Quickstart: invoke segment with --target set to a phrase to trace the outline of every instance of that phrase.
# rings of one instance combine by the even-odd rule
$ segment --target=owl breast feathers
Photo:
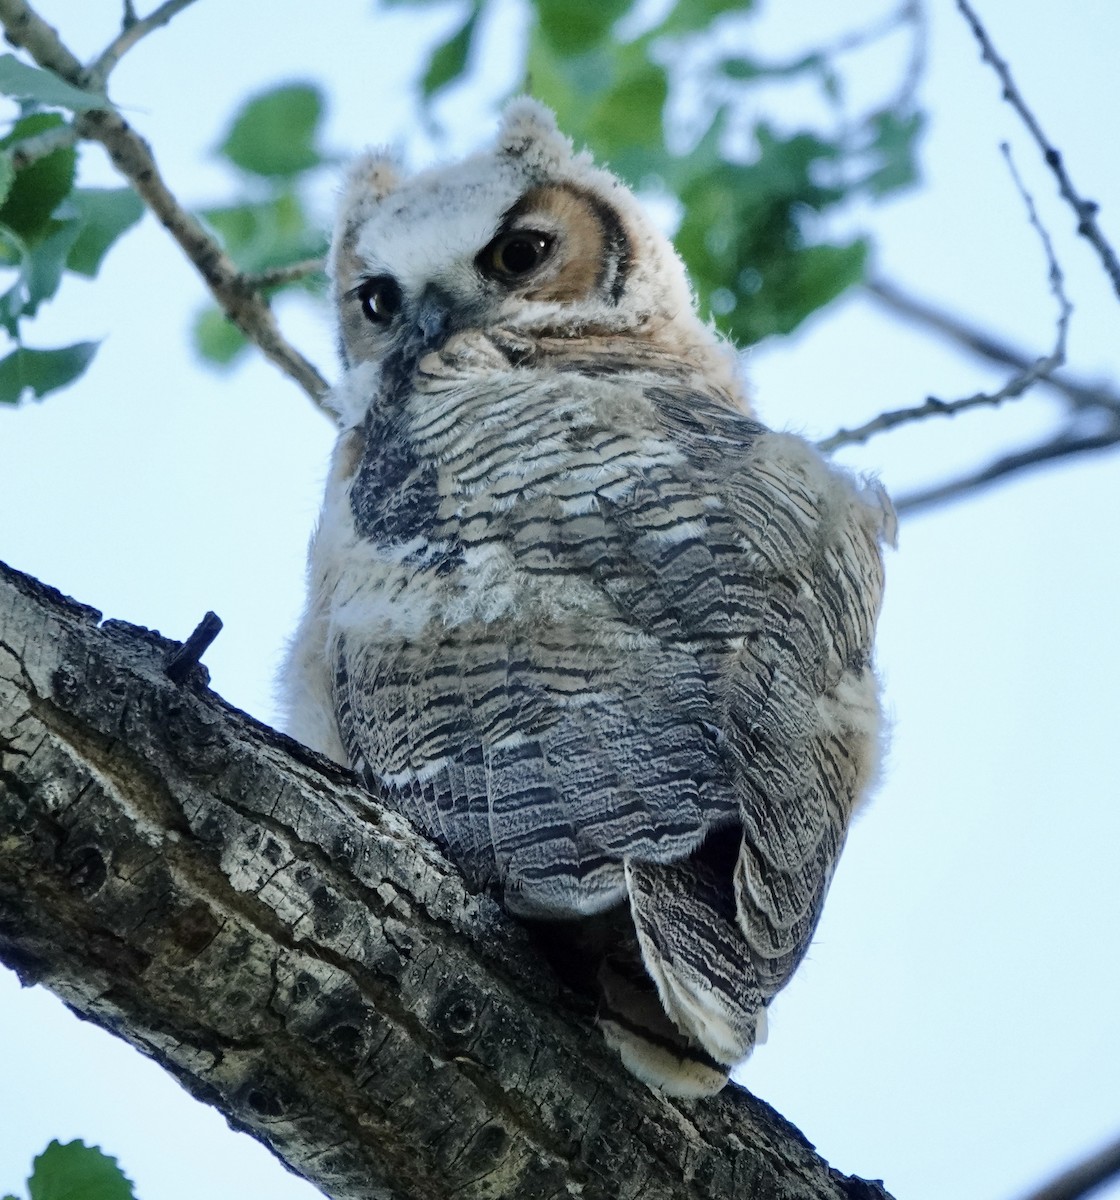
[[[600,1024],[635,1075],[676,1095],[714,1092],[761,1035],[766,1008],[807,950],[852,814],[876,772],[880,716],[870,655],[882,584],[880,543],[894,519],[881,491],[859,485],[798,438],[768,430],[750,416],[731,349],[696,316],[688,282],[673,249],[618,180],[573,151],[545,109],[525,99],[509,107],[494,150],[404,179],[388,156],[367,155],[349,173],[331,257],[344,374],[334,397],[343,424],[311,553],[309,600],[284,673],[292,734],[354,768],[438,842],[476,888],[493,888],[510,911],[539,925],[600,999]]]

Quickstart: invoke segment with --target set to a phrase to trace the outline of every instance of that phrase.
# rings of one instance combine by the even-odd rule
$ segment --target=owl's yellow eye
[[[387,324],[400,309],[402,302],[402,295],[399,285],[390,276],[378,276],[363,281],[356,290],[365,318],[373,324]]]
[[[479,268],[487,275],[508,281],[512,281],[528,275],[545,261],[551,250],[553,239],[548,235],[537,231],[517,230],[499,236],[484,249],[479,257]]]

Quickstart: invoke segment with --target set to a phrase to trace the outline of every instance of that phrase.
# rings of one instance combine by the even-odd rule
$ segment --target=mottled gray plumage
[[[882,583],[880,540],[891,516],[884,498],[829,465],[801,439],[769,431],[749,416],[724,345],[695,318],[677,259],[618,181],[572,153],[541,110],[524,101],[510,111],[495,153],[401,182],[384,158],[368,159],[353,172],[333,252],[346,376],[337,401],[349,428],[341,436],[311,563],[311,597],[287,670],[292,732],[357,767],[437,840],[475,886],[494,888],[512,913],[555,924],[596,967],[604,1030],[634,1071],[656,1086],[687,1095],[714,1091],[757,1039],[765,1007],[805,954],[854,808],[878,762],[878,705],[870,654]],[[498,266],[532,257],[509,237],[533,239],[544,259],[510,278]]]

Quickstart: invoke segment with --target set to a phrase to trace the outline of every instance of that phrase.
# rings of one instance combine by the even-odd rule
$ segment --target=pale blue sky
[[[743,1069],[743,1082],[797,1124],[839,1170],[882,1178],[900,1200],[1009,1200],[1058,1166],[1120,1132],[1119,794],[1113,749],[1117,726],[1120,454],[1057,467],[903,523],[899,552],[891,556],[879,654],[895,731],[884,783],[853,832],[809,959],[771,1011],[770,1040]],[[220,693],[264,719],[272,718],[271,678],[301,603],[303,559],[331,440],[330,428],[293,387],[260,361],[222,379],[194,364],[182,336],[203,288],[151,220],[114,251],[97,285],[70,284],[34,334],[39,345],[104,336],[93,370],[74,390],[0,417],[0,471],[5,497],[0,557],[112,615],[184,637],[208,608],[226,621],[206,659]],[[859,218],[875,230],[884,272],[1042,354],[1051,346],[1054,316],[1039,248],[996,147],[1008,138],[1058,249],[1077,311],[1069,345],[1075,370],[1120,378],[1120,308],[948,0],[932,0],[925,188]],[[414,65],[411,18],[372,16],[366,0],[317,5],[278,0],[262,6],[198,4],[124,61],[113,94],[153,144],[171,184],[192,204],[230,196],[230,178],[206,154],[244,93],[291,77],[321,79],[333,92],[328,141],[344,153],[369,142],[414,142],[405,94]],[[285,1200],[313,1193],[141,1057],[5,972],[0,977],[0,1190],[19,1190],[31,1158],[52,1138],[82,1137],[119,1156],[145,1200]],[[763,418],[819,436],[888,408],[968,394],[1001,379],[852,299],[815,319],[796,340],[748,356]],[[977,0],[992,32],[1084,192],[1102,203],[1105,227],[1120,245],[1120,175],[1114,146],[1120,13],[1114,1]],[[1011,407],[897,433],[844,456],[900,492],[1040,435],[1057,411],[1041,394]],[[803,47],[807,31],[880,8],[871,1],[772,0],[758,30],[768,48]],[[55,0],[43,9],[84,54],[106,42],[118,13],[116,0]],[[284,326],[329,376],[333,366],[328,315],[301,301],[284,309]],[[492,131],[473,94],[447,106],[459,147],[485,141]],[[436,8],[427,30],[450,27],[454,10]],[[91,154],[90,182],[112,178]]]

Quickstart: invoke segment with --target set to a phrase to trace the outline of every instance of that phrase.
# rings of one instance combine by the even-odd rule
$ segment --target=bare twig
[[[73,126],[61,125],[14,144],[8,151],[13,167],[18,171],[51,154],[74,145],[78,139]]]
[[[924,0],[911,0],[903,6],[903,20],[913,26],[910,52],[900,88],[892,107],[897,108],[908,108],[913,104],[920,81],[924,75],[928,52],[928,22],[925,10]]]
[[[255,291],[262,291],[296,282],[324,272],[326,268],[326,261],[322,258],[312,258],[274,269],[245,275],[246,284]]]
[[[1087,239],[1097,252],[1119,298],[1120,296],[1120,262],[1115,251],[1105,238],[1096,221],[1099,206],[1096,202],[1084,199],[1076,190],[1065,168],[1060,151],[1050,143],[1013,80],[1008,64],[999,56],[985,28],[967,0],[957,0],[957,5],[980,45],[983,59],[991,65],[999,77],[1002,85],[1004,98],[1017,112],[1043,154],[1045,161],[1057,179],[1061,195],[1073,209],[1078,219],[1077,232]]]
[[[116,167],[130,183],[199,271],[224,313],[274,364],[295,381],[326,415],[323,399],[328,385],[317,369],[281,335],[271,309],[213,238],[178,201],[162,177],[147,142],[115,110],[94,110],[79,115],[73,125],[78,137],[101,143]],[[82,86],[85,70],[52,28],[23,0],[0,0],[0,18],[9,41],[27,50],[39,65],[51,69],[69,82]]]
[[[997,335],[969,324],[957,315],[917,297],[896,283],[881,277],[874,277],[864,283],[865,289],[874,299],[892,312],[939,334],[977,356],[1021,372],[1030,370],[1032,360],[1025,352],[1004,341]],[[1103,382],[1095,383],[1073,377],[1064,372],[1055,372],[1039,383],[1056,390],[1076,409],[1106,409],[1120,414],[1120,393]]]
[[[1120,445],[1120,420],[1115,420],[1108,429],[1093,433],[1077,434],[1067,430],[1051,439],[1024,450],[1000,457],[981,469],[945,483],[904,495],[894,500],[896,512],[909,514],[980,490],[1008,476],[1051,462],[1081,454],[1105,450]]]
[[[1111,1144],[1057,1177],[1041,1188],[1030,1193],[1024,1200],[1080,1200],[1102,1185],[1120,1176],[1120,1138]]]
[[[875,435],[934,416],[951,416],[976,407],[995,407],[1007,400],[1021,397],[1039,380],[1047,378],[1064,363],[1069,321],[1073,310],[1065,291],[1063,277],[1048,234],[1040,222],[1032,199],[1015,169],[1008,146],[1001,147],[1016,186],[1027,208],[1029,222],[1039,235],[1047,259],[1050,290],[1058,303],[1059,311],[1055,344],[1050,354],[1028,365],[995,393],[980,392],[952,401],[944,401],[931,395],[920,405],[881,413],[863,425],[851,430],[841,429],[818,443],[818,448],[826,454],[842,446],[863,443]]]
[[[824,61],[857,52],[883,39],[899,28],[911,23],[920,30],[923,19],[921,0],[902,0],[896,9],[872,20],[864,27],[846,32],[831,42],[816,46],[802,54],[787,59],[764,61],[751,54],[751,60],[759,64],[764,74],[772,76],[794,76]],[[925,52],[917,52],[907,65],[906,78],[910,79],[913,72],[919,71]]]
[[[130,5],[126,9],[120,33],[85,70],[86,87],[96,90],[103,90],[110,74],[122,57],[139,41],[153,31],[166,25],[181,11],[196,0],[166,0],[146,18],[137,18]]]

